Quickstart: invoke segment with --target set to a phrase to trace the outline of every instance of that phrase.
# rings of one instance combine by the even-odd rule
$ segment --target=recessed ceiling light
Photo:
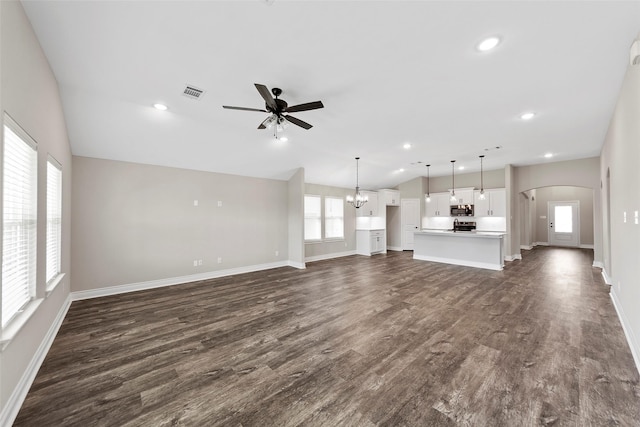
[[[169,108],[165,105],[160,103],[155,103],[157,104],[153,104],[153,107],[157,109],[163,111],[165,111]]]
[[[459,168],[459,170],[463,170],[466,168],[463,166],[459,166],[458,170]]]
[[[535,113],[533,112],[527,112],[522,114],[521,114],[520,118],[523,120],[528,120],[532,119],[535,115]]]
[[[278,139],[283,142],[287,142],[288,140],[288,138],[286,137],[282,137]]]
[[[404,149],[409,149],[411,148],[411,144],[409,143],[405,143],[403,146]]]
[[[400,172],[404,172],[404,168],[400,168],[399,171]]]
[[[543,156],[546,158],[550,158],[553,157],[553,154],[551,153],[547,153]]]
[[[501,42],[500,38],[496,36],[492,36],[492,37],[487,38],[480,42],[477,46],[478,50],[483,52],[491,50],[495,48]]]

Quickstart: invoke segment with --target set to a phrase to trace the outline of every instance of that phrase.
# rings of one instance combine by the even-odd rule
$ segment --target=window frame
[[[2,173],[3,177],[2,192],[2,262],[3,266],[2,279],[2,301],[0,326],[4,337],[6,329],[16,323],[16,319],[26,312],[31,312],[26,308],[36,299],[37,274],[38,184],[38,154],[36,141],[6,113],[4,113],[2,135]],[[18,298],[19,302],[11,306],[5,306],[5,287],[8,283],[4,274],[15,274],[17,267],[13,266],[14,272],[5,272],[5,266],[9,253],[6,244],[24,244],[25,239],[26,256],[14,261],[14,264],[21,264],[25,265],[19,273],[21,282],[11,292],[27,295],[26,299]],[[7,130],[11,132],[25,147],[13,147],[17,150],[24,150],[25,165],[17,163],[9,167],[7,156],[7,147],[10,142]],[[23,191],[18,194],[19,206],[15,203],[10,206],[7,202],[7,191],[16,191],[10,187],[11,181],[20,181],[19,187],[23,188],[26,183],[31,192],[25,196]],[[11,220],[10,208],[20,212],[17,226],[19,234],[26,234],[11,242],[11,237],[8,233],[7,226]],[[18,176],[9,176],[7,171],[17,166],[25,166],[29,169],[23,169],[18,172]],[[4,312],[8,308],[12,309],[10,313]],[[15,248],[10,255],[15,256]]]
[[[63,179],[63,173],[62,166],[56,159],[49,155],[47,163],[46,227],[45,260],[45,278],[47,291],[51,291],[60,281],[60,276],[63,276],[62,269],[62,207],[63,197],[62,193]],[[50,241],[53,235],[54,240],[53,245],[55,245],[55,260],[51,260],[51,256],[50,249],[52,245]],[[55,185],[52,189],[51,182],[52,178],[56,179]],[[51,201],[55,204],[55,212],[52,212]],[[50,267],[52,263],[55,264],[55,270],[51,271]],[[51,190],[56,191],[55,198],[52,198]],[[51,229],[52,223],[55,228],[53,233]],[[56,176],[51,176],[52,171]]]
[[[323,214],[322,198],[320,195],[306,194],[304,196],[303,218],[304,216],[304,242],[321,242],[323,234],[323,220],[322,222]],[[319,237],[307,238],[307,220],[313,220],[317,221],[319,233]],[[310,215],[307,209],[307,199],[317,199],[319,206],[319,210],[317,215]]]
[[[344,200],[342,197],[330,196],[324,196],[324,211],[323,209],[324,216],[323,220],[324,230],[324,239],[327,241],[339,241],[345,239],[345,219]],[[327,236],[327,231],[329,228],[327,225],[329,220],[338,219],[337,218],[341,219],[341,236]],[[340,202],[341,211],[339,216],[335,215],[329,215],[328,208],[330,207],[330,203],[327,203],[327,200],[332,200]]]

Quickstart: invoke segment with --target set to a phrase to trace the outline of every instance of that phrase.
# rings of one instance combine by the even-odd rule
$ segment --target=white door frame
[[[558,246],[580,247],[580,204],[578,200],[572,201],[548,201],[548,208],[547,219],[548,238],[547,240],[549,245]],[[552,235],[554,234],[554,229],[555,225],[551,223],[554,219],[554,208],[557,206],[572,206],[575,214],[574,233],[573,231],[574,238],[567,244],[566,244],[560,240],[552,239]]]
[[[405,232],[406,233],[405,229],[408,224],[406,224],[404,212],[410,205],[406,202],[411,202],[411,204],[415,204],[417,208],[417,216],[418,222],[415,226],[415,231],[419,231],[420,229],[421,218],[420,213],[420,199],[416,198],[412,198],[408,199],[403,198],[401,201],[401,228],[402,232],[401,239],[402,250],[413,250],[413,242],[406,242]]]

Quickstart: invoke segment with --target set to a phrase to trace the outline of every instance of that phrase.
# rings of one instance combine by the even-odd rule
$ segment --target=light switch
[[[625,210],[623,213],[623,223],[626,223],[627,221],[627,214]]]
[[[221,200],[220,199],[217,203],[218,208],[219,207],[222,207],[223,204]]]
[[[198,206],[199,204],[198,200],[194,200],[193,204],[194,206]]]
[[[634,221],[637,226],[639,223],[639,213],[640,212],[636,211],[634,213]]]

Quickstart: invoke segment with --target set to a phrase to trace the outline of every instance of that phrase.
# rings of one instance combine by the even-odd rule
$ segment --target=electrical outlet
[[[222,263],[222,257],[218,257],[217,259],[217,263],[219,264]]]
[[[275,254],[276,257],[279,256],[279,251],[277,250],[276,249]]]
[[[199,201],[198,200],[194,200],[193,202],[193,206],[197,206],[196,207],[199,205]]]
[[[625,210],[623,213],[623,223],[626,223],[627,221],[627,213]]]
[[[193,266],[196,267],[198,265],[197,260],[194,260],[193,262]]]
[[[220,199],[218,202],[217,200],[217,205],[218,207],[222,207],[223,205],[223,203]]]

